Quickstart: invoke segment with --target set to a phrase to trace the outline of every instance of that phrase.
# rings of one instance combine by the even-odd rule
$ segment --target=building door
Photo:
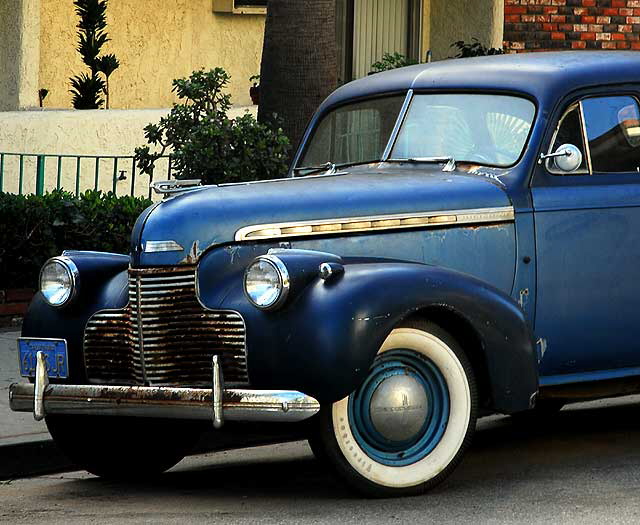
[[[421,11],[422,0],[337,0],[337,25],[339,77],[341,83],[366,76],[371,70],[371,65],[381,59],[385,53],[399,53],[417,61],[420,57]]]

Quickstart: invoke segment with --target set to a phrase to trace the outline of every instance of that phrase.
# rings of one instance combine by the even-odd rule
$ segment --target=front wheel
[[[393,330],[383,344],[363,384],[349,396],[322,409],[317,422],[317,431],[313,438],[314,452],[327,460],[350,486],[366,496],[383,497],[420,494],[441,482],[454,470],[471,440],[477,417],[477,389],[472,368],[463,351],[450,335],[433,323],[416,322]]]

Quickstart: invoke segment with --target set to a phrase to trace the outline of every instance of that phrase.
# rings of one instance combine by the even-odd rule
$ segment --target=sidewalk
[[[17,351],[17,339],[21,333],[14,331],[0,331],[0,480],[8,479],[65,470],[71,467],[69,460],[64,457],[53,443],[44,423],[35,421],[32,414],[12,412],[9,407],[8,393],[10,384],[16,382],[25,380],[20,378]]]

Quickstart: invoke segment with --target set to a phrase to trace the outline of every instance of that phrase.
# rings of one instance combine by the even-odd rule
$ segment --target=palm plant
[[[98,109],[104,105],[103,93],[107,98],[107,108],[109,107],[108,78],[119,65],[117,58],[112,54],[100,56],[100,52],[103,46],[110,40],[106,31],[106,18],[107,0],[74,0],[75,11],[79,18],[77,35],[78,39],[77,50],[90,70],[90,74],[84,73],[71,77],[70,82],[72,87],[70,91],[73,96],[73,107],[77,109]],[[105,74],[106,82],[100,77],[99,73]]]
[[[100,72],[105,76],[105,86],[104,91],[106,98],[106,109],[109,109],[110,105],[110,100],[109,77],[120,65],[118,60],[114,54],[106,54],[106,55],[99,57],[97,61],[97,67]]]
[[[93,74],[82,73],[71,78],[70,83],[72,87],[70,91],[72,95],[72,104],[75,109],[99,109],[104,104],[104,100],[101,95],[104,91],[105,87],[104,81],[98,76]]]

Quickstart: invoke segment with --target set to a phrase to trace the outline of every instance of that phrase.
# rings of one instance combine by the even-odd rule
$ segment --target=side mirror
[[[539,161],[540,165],[545,159],[553,159],[554,166],[559,170],[568,173],[575,172],[582,164],[583,156],[579,148],[571,144],[564,144],[557,149],[555,153],[547,154],[541,154]]]

